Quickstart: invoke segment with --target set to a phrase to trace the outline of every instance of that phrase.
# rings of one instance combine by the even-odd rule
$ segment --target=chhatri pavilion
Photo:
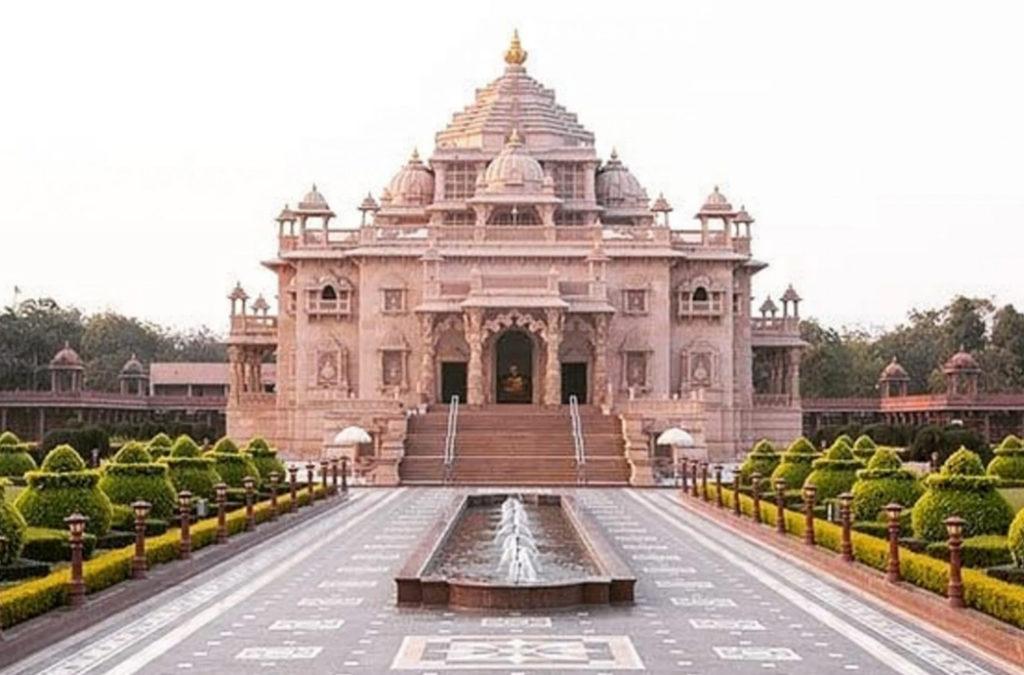
[[[240,286],[231,293],[229,435],[264,434],[291,456],[314,458],[333,452],[354,453],[357,471],[378,485],[439,478],[449,435],[448,406],[457,396],[459,411],[453,453],[484,458],[496,479],[518,479],[497,455],[521,452],[543,468],[546,449],[558,456],[568,444],[577,463],[580,444],[607,460],[606,482],[650,483],[660,455],[655,438],[669,427],[683,427],[695,440],[686,453],[721,461],[732,459],[762,436],[785,444],[801,433],[799,297],[791,287],[780,297],[781,308],[769,298],[752,313],[752,278],[767,265],[752,256],[752,216],[714,187],[685,229],[669,222],[673,208],[662,194],[654,200],[617,154],[599,158],[594,137],[525,67],[527,56],[516,35],[504,55],[504,70],[438,133],[432,154],[422,159],[415,151],[376,198],[369,194],[359,206],[359,224],[337,226],[335,213],[315,185],[297,204],[278,215],[278,253],[263,264],[277,276],[277,315],[262,296],[252,302]],[[366,429],[373,441],[353,449],[335,447],[334,436],[349,425]],[[263,372],[276,361],[276,385],[269,392]],[[551,461],[552,480],[565,464]],[[496,442],[511,433],[518,446]],[[473,430],[488,432],[474,442]]]

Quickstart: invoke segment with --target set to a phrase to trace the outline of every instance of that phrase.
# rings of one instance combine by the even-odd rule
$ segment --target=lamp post
[[[143,500],[139,500],[132,503],[132,507],[135,517],[135,550],[132,562],[132,575],[133,579],[144,579],[148,568],[145,549],[146,520],[151,510],[151,504]]]
[[[341,457],[341,485],[342,493],[347,493],[348,488],[348,484],[347,480],[348,476],[348,457]]]
[[[332,494],[337,495],[339,490],[339,460],[333,457],[330,461],[331,465],[332,483]]]
[[[963,586],[961,573],[962,561],[961,553],[963,529],[965,521],[957,516],[951,516],[944,521],[947,529],[948,537],[949,559],[950,568],[948,577],[947,594],[950,606],[957,608],[965,607]]]
[[[269,475],[271,493],[270,506],[270,520],[276,520],[278,513],[277,493],[279,481],[281,477],[279,473],[273,470]]]
[[[815,543],[814,518],[814,510],[817,488],[813,485],[805,485],[803,489],[805,522],[805,529],[804,538],[805,544],[813,547]]]
[[[760,483],[763,476],[758,472],[751,473],[753,506],[753,516],[755,523],[759,524],[762,522],[760,510]]]
[[[707,461],[701,461],[701,496],[704,502],[710,502],[710,496],[708,492],[708,472],[709,466]]]
[[[740,496],[741,478],[741,474],[737,471],[733,477],[733,514],[738,517],[741,516]]]
[[[222,482],[215,485],[215,490],[217,506],[217,520],[216,543],[223,544],[227,542],[228,535],[226,523],[226,503],[228,486]]]
[[[254,497],[255,479],[251,476],[245,476],[243,480],[243,484],[245,491],[245,509],[246,513],[245,530],[250,531],[255,528],[254,503]]]
[[[312,506],[314,502],[315,480],[315,471],[316,465],[311,461],[306,464],[307,478],[307,484],[309,500],[309,505]]]
[[[191,555],[191,505],[192,495],[190,491],[184,490],[178,493],[180,526],[180,542],[179,555],[180,559],[190,559]]]
[[[298,509],[297,498],[297,477],[299,469],[293,465],[288,467],[290,487],[290,500],[289,511],[294,512]]]
[[[76,608],[84,604],[85,588],[83,577],[83,538],[88,518],[76,512],[63,519],[69,530],[71,555],[71,577],[68,588],[70,606]]]
[[[7,550],[8,538],[1,533],[0,534],[0,561],[3,560]],[[0,642],[3,642],[3,634],[2,621],[0,621]],[[3,485],[0,483],[0,500],[3,500]]]
[[[685,496],[688,490],[688,469],[689,461],[686,457],[680,459],[681,475],[681,490],[683,495]]]
[[[776,530],[779,534],[786,535],[785,518],[785,498],[786,480],[783,478],[778,478],[774,480],[773,486],[775,491],[776,511]]]
[[[899,552],[900,516],[903,507],[897,503],[890,503],[884,508],[887,514],[888,522],[889,555],[886,578],[888,582],[896,583],[901,580]]]
[[[716,488],[716,500],[718,508],[724,508],[724,500],[722,480],[723,466],[720,464],[716,464],[714,468]]]
[[[328,460],[325,459],[320,461],[321,479],[321,483],[325,496],[329,494],[328,487],[329,473],[328,468],[329,464]]]
[[[698,499],[699,484],[698,486],[698,473],[699,461],[694,459],[691,463],[692,470],[691,477],[692,482],[691,485],[691,496]]]
[[[851,510],[853,495],[847,491],[839,495],[839,501],[840,517],[842,529],[841,550],[842,559],[846,562],[852,563],[854,560],[851,533]]]

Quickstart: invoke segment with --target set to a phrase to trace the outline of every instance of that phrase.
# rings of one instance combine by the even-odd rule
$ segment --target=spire
[[[518,30],[514,30],[513,36],[511,40],[509,48],[505,51],[504,59],[507,64],[512,65],[521,66],[527,58],[528,52],[523,50],[520,41]]]
[[[421,163],[420,157],[418,152],[418,148],[414,147],[409,162],[411,164],[417,164]]]

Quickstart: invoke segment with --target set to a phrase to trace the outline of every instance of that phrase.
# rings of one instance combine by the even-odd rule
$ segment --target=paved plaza
[[[608,673],[633,670],[660,673],[954,673],[962,675],[999,672],[964,649],[882,609],[851,591],[823,580],[767,550],[677,506],[670,490],[597,489],[569,490],[593,514],[639,579],[635,606],[489,613],[397,608],[394,603],[393,574],[454,493],[451,489],[400,488],[354,491],[351,500],[288,532],[8,669],[6,673],[373,673],[388,672]]]

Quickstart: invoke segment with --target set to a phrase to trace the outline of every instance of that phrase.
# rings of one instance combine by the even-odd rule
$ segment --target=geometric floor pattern
[[[451,489],[405,488],[387,490],[355,489],[349,505],[334,508],[310,522],[58,644],[3,672],[72,675],[88,673],[286,673],[352,675],[390,672],[583,673],[649,672],[654,673],[945,673],[961,675],[1008,672],[985,662],[960,643],[909,623],[847,589],[798,569],[784,559],[676,506],[672,490],[569,489],[593,515],[637,575],[636,602],[633,606],[580,608],[560,611],[477,613],[396,608],[392,575],[453,494]]]

